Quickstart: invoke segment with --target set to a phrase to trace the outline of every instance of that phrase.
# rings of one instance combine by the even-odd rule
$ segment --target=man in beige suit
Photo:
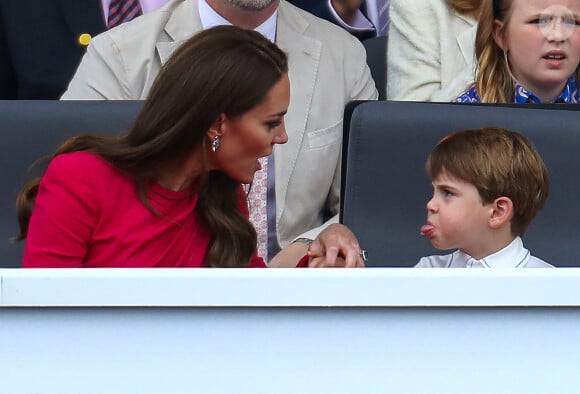
[[[285,265],[304,253],[309,245],[307,239],[314,239],[329,223],[338,222],[340,182],[340,165],[342,134],[342,121],[345,104],[352,100],[377,98],[378,94],[365,61],[366,55],[360,42],[342,29],[297,8],[283,0],[171,0],[165,7],[102,34],[93,39],[63,99],[144,99],[161,66],[182,42],[200,30],[221,24],[232,24],[244,28],[257,30],[272,40],[288,54],[291,89],[291,101],[285,122],[289,140],[287,144],[275,147],[270,163],[274,161],[274,171],[268,172],[269,180],[274,177],[275,200],[268,203],[269,255],[274,256],[280,247],[285,248],[270,261],[271,265]],[[355,237],[340,233],[338,242],[331,242],[321,246],[339,245],[342,254],[360,249]],[[325,215],[334,216],[325,222]]]

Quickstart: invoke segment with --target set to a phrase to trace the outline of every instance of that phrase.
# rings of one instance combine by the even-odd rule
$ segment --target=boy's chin
[[[440,242],[442,241],[435,238],[431,238],[430,240],[433,247],[439,250],[445,250],[454,249],[458,249],[455,246],[446,244],[445,242]]]

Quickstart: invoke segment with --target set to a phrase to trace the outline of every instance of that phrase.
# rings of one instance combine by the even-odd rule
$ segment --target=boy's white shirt
[[[522,239],[518,236],[506,247],[490,255],[478,260],[459,250],[447,255],[434,255],[421,258],[419,262],[414,266],[417,268],[554,268],[553,266],[540,259],[533,256],[523,245]]]

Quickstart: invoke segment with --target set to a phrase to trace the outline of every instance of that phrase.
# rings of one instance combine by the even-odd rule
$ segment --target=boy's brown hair
[[[502,196],[510,198],[513,204],[513,218],[511,224],[511,230],[514,235],[521,236],[536,215],[543,207],[549,192],[549,182],[547,170],[541,156],[531,142],[518,132],[496,127],[457,131],[445,137],[439,141],[427,159],[426,171],[433,180],[444,171],[457,178],[473,184],[477,189],[483,203],[490,203]]]

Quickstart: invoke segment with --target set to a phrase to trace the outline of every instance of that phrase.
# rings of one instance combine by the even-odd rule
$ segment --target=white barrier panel
[[[217,393],[495,393],[580,393],[580,269],[468,270],[375,268],[346,270],[268,269],[164,269],[0,270],[0,394]]]

